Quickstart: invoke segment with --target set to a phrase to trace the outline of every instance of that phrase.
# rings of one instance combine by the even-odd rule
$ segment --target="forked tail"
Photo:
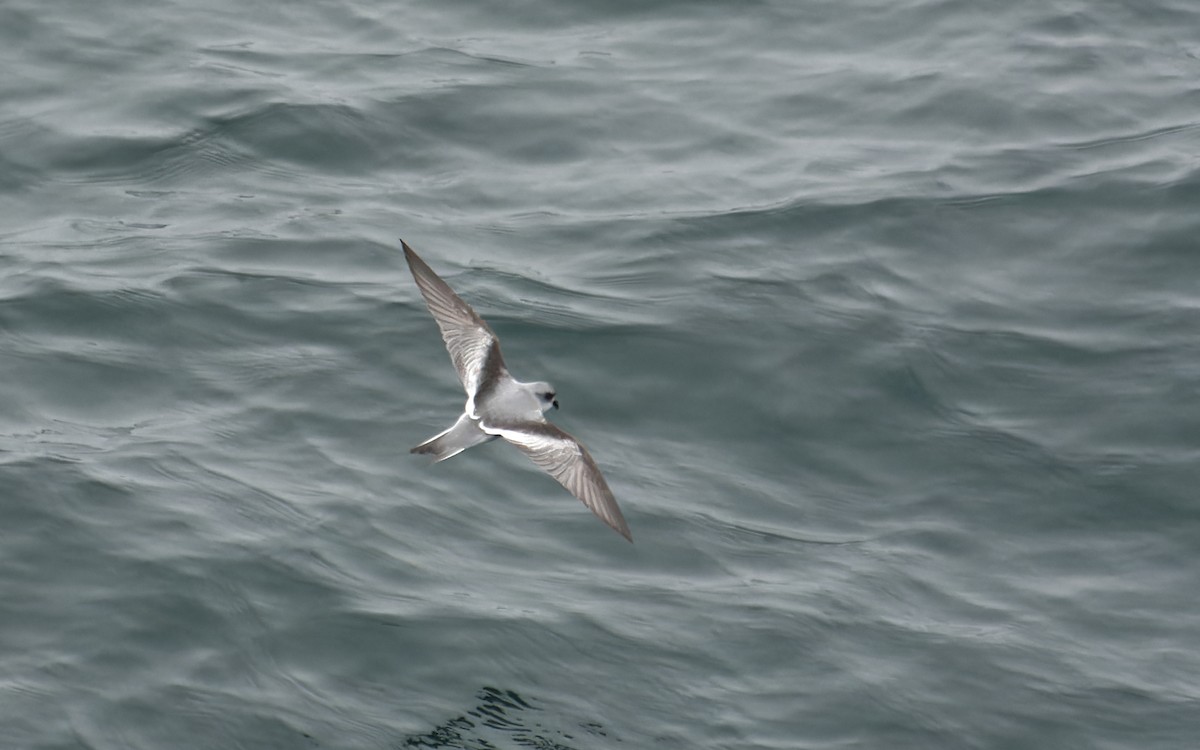
[[[477,423],[464,412],[452,427],[440,433],[411,449],[411,453],[430,454],[435,457],[435,462],[440,462],[453,456],[472,446],[496,438],[486,433],[478,427]]]

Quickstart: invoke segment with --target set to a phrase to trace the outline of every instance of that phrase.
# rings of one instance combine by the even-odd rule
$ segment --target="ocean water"
[[[17,749],[302,748],[920,748],[1197,748],[1200,730],[1200,5],[1174,0],[986,4],[957,2],[458,2],[158,3],[7,0],[0,8],[0,736],[0,747]],[[515,376],[555,382],[563,408],[552,419],[587,443],[613,488],[636,538],[630,546],[510,447],[494,442],[433,467],[407,450],[457,417],[464,397],[398,248],[402,236],[492,324]]]

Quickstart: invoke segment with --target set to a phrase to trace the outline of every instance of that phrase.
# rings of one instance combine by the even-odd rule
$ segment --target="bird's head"
[[[544,382],[534,383],[534,392],[539,402],[541,410],[545,411],[552,407],[558,410],[559,406],[556,396],[556,392],[551,384]]]

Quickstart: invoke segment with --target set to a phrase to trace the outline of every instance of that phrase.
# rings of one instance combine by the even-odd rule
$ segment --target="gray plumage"
[[[505,365],[497,338],[485,321],[442,280],[407,244],[401,241],[405,257],[418,287],[439,328],[453,364],[467,395],[464,411],[453,426],[412,449],[414,453],[432,454],[439,463],[473,446],[500,437],[516,447],[575,496],[608,525],[632,543],[632,535],[616,501],[593,458],[578,440],[544,419],[543,411],[559,407],[553,387],[544,382],[522,383],[512,378]]]

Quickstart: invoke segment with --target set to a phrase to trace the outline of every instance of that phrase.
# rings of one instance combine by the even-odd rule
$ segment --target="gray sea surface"
[[[4,0],[0,23],[0,748],[49,750],[252,749],[956,748],[1197,748],[1200,728],[1200,4],[1182,0],[979,3],[921,0],[594,3],[332,0],[293,3]],[[611,484],[636,538],[631,546],[502,441],[433,466],[407,449],[451,423],[465,398],[398,248],[402,236],[496,329],[515,377],[554,382],[563,408],[551,418],[586,443]]]

